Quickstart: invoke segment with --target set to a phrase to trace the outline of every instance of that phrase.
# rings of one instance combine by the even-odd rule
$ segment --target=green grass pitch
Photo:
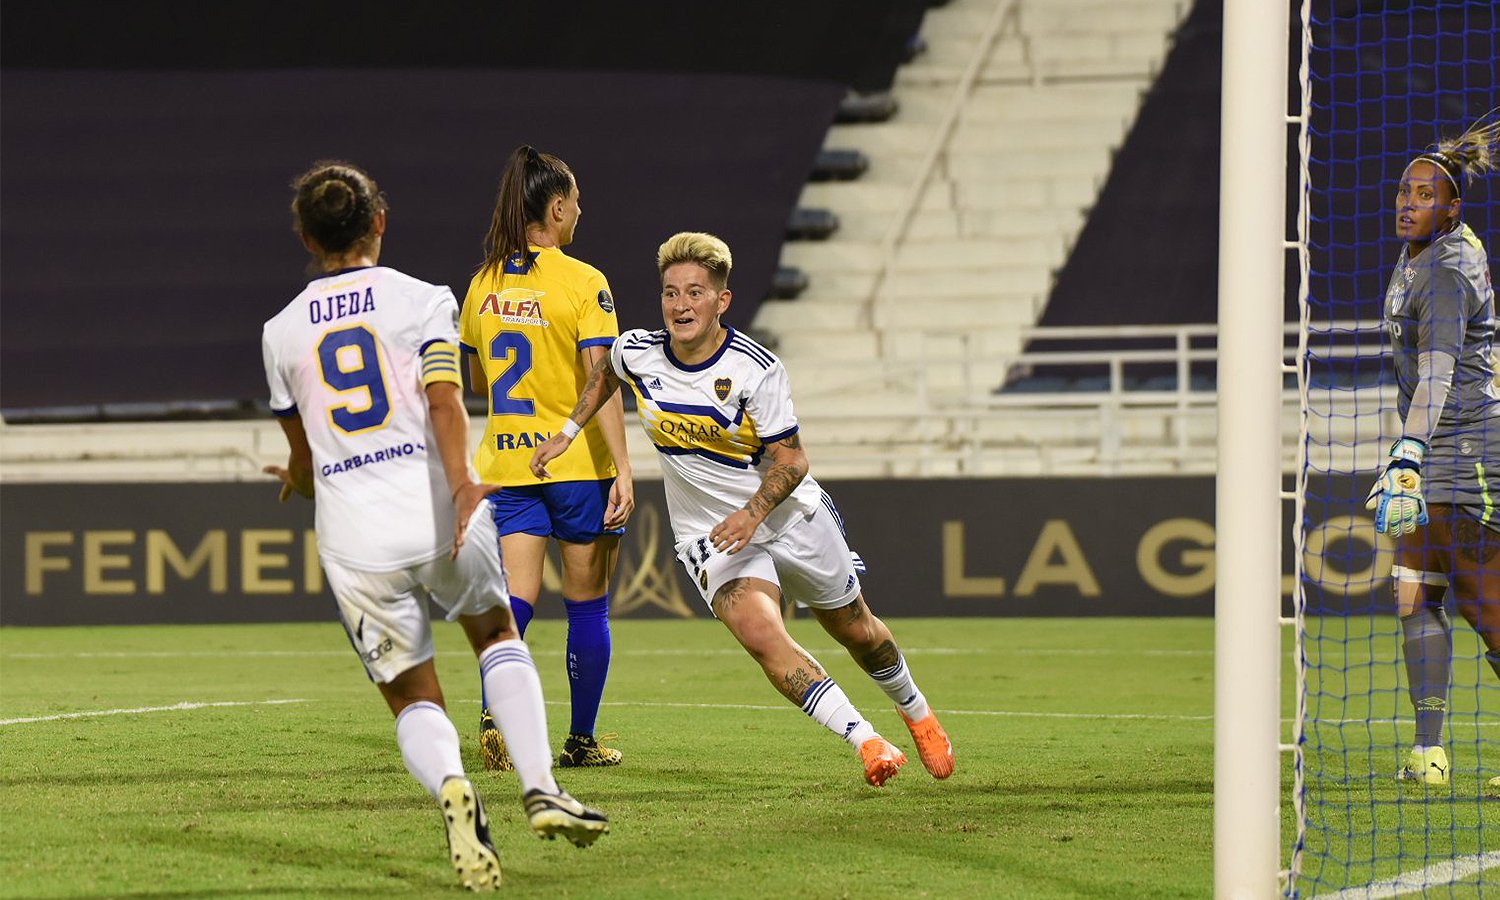
[[[508,894],[520,897],[1203,897],[1212,894],[1212,621],[1204,619],[892,619],[897,639],[957,747],[958,772],[942,783],[925,774],[889,701],[811,621],[797,618],[790,626],[871,720],[913,758],[884,790],[864,785],[856,754],[778,696],[724,629],[710,620],[613,622],[615,657],[599,726],[627,756],[619,769],[560,771],[565,787],[611,815],[613,831],[588,850],[537,840],[525,829],[514,777],[477,771],[477,671],[456,625],[436,623],[439,667],[469,766],[489,809]],[[0,629],[0,897],[305,897],[457,895],[436,807],[401,765],[390,716],[335,624],[308,625]],[[562,622],[538,620],[529,635],[543,678],[554,748],[568,725]],[[179,704],[227,704],[31,721],[35,717],[167,707]],[[1391,861],[1340,878],[1392,876],[1400,865]],[[1450,818],[1500,813],[1447,803]],[[1410,818],[1421,796],[1391,809]],[[1452,852],[1470,852],[1459,829]],[[1287,803],[1282,838],[1293,833]]]

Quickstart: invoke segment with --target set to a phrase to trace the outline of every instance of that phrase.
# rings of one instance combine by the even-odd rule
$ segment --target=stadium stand
[[[1183,21],[1160,73],[1143,100],[1139,116],[1115,155],[1108,175],[1065,263],[1061,267],[1037,324],[1048,330],[1083,326],[1153,326],[1216,321],[1217,273],[1216,256],[1218,220],[1219,102],[1221,71],[1222,10],[1218,4],[1198,3]],[[1090,350],[1146,351],[1174,349],[1175,336],[1139,337],[1095,331],[1063,338],[1031,337],[1024,346],[1026,356],[1056,360],[1042,370],[1021,361],[1007,373],[1006,391],[1087,390],[1109,375],[1105,360],[1091,366],[1069,361]],[[1175,390],[1178,374],[1172,365],[1142,359],[1124,372],[1124,390]],[[1203,254],[1184,255],[1175,239],[1143,240],[1143,224],[1175,234],[1202,235]],[[1190,363],[1192,390],[1212,389],[1215,373],[1212,353]],[[1290,271],[1285,320],[1295,322],[1295,273]],[[1210,335],[1198,335],[1192,346],[1211,347]],[[1129,280],[1123,283],[1117,273],[1129,271]]]
[[[832,127],[826,147],[857,148],[870,158],[869,170],[856,181],[810,183],[799,204],[830,209],[840,217],[840,229],[821,242],[788,243],[781,262],[807,271],[810,284],[795,303],[763,305],[755,325],[773,334],[793,376],[814,387],[799,391],[799,412],[813,421],[809,432],[835,437],[837,463],[892,472],[1052,471],[1071,447],[1079,447],[1078,465],[1103,465],[1098,416],[1059,410],[1036,398],[1033,411],[995,410],[986,395],[1000,382],[1046,304],[1056,270],[1065,262],[1146,91],[1155,78],[1185,9],[1171,0],[1039,3],[958,0],[928,11],[921,31],[927,49],[898,71],[886,122],[846,121]],[[1163,424],[1152,415],[1145,427],[1158,442]],[[1058,425],[1019,422],[1037,417],[1066,420]]]
[[[833,12],[809,17],[808,29],[824,29],[821,43],[801,34],[762,59],[750,51],[773,35],[753,25],[721,68],[688,80],[627,70],[611,80],[621,93],[582,99],[566,89],[569,76],[547,79],[557,103],[582,103],[595,129],[570,141],[561,115],[542,136],[480,133],[507,148],[522,139],[552,145],[582,172],[588,216],[577,246],[611,275],[625,327],[654,322],[654,272],[646,265],[660,232],[699,226],[735,237],[737,304],[731,322],[776,345],[797,380],[800,413],[827,476],[1201,472],[1211,469],[1212,399],[1164,383],[1135,384],[1134,397],[1106,382],[1072,396],[1033,392],[991,396],[1022,354],[1185,11],[1172,0],[893,0],[850,24]],[[87,202],[101,192],[85,179],[20,184],[28,160],[51,162],[22,139],[33,122],[76,133],[78,124],[46,109],[67,109],[69,79],[114,81],[93,107],[144,101],[151,58],[183,35],[103,47],[93,37],[53,37],[32,48],[6,42],[4,116],[7,262],[0,288],[6,326],[0,405],[12,423],[41,407],[62,417],[147,419],[166,401],[180,417],[221,418],[227,405],[255,418],[261,388],[253,341],[265,305],[290,295],[283,197],[264,188],[305,162],[306,138],[283,139],[275,158],[235,149],[234,159],[262,158],[228,180],[201,173],[166,181],[177,170],[153,161],[169,144],[133,146],[103,118],[101,139],[136,153],[135,165],[200,199],[226,190],[228,209],[261,206],[255,240],[238,241],[244,283],[153,288],[154,304],[134,303],[127,317],[110,299],[139,296],[148,283],[37,250],[57,238],[14,212]],[[396,263],[462,284],[486,216],[495,174],[452,158],[345,151],[380,173],[398,214],[415,221]],[[137,428],[131,436],[90,425],[83,439],[97,454],[155,478],[183,464],[145,460],[182,452],[197,475],[242,475],[280,445],[263,422],[162,423]],[[363,70],[337,55],[317,79],[433,80],[443,102],[422,139],[438,148],[480,138],[443,120],[488,95],[528,96],[534,75],[507,60],[483,69],[481,48],[466,38],[437,57],[394,51],[396,70]],[[309,49],[276,45],[275,57],[250,59],[241,43],[207,60],[193,51],[176,94],[152,91],[159,121],[191,107],[190,85],[228,86],[259,97],[280,71],[256,65],[307,65]],[[541,50],[580,70],[661,66],[651,51],[683,35],[636,32],[638,54],[594,24]],[[690,142],[644,140],[638,123],[660,117],[658,103],[709,105],[733,93],[722,134],[696,135]],[[9,472],[44,473],[64,464],[47,429],[9,429],[3,458]],[[154,210],[178,235],[223,234],[222,216],[186,217],[160,191],[136,190],[131,205]],[[77,333],[57,334],[46,311],[61,293],[47,273],[60,274],[69,294],[101,309]],[[107,259],[117,268],[135,268],[142,235],[116,214],[90,227],[126,235]],[[1168,329],[1170,372],[1182,361],[1178,350],[1211,355],[1211,343]],[[264,97],[278,115],[306,122],[312,95]],[[463,181],[450,194],[415,186],[423,168]],[[58,14],[110,12],[82,2],[57,6]],[[794,214],[810,238],[786,242]],[[213,148],[176,147],[189,163]],[[145,4],[143,14],[167,17],[170,4]],[[736,183],[757,185],[754,198],[731,193]],[[348,147],[366,148],[379,141],[355,134]],[[713,168],[694,169],[686,156],[713,160]],[[54,292],[29,294],[17,287],[32,282]],[[92,74],[77,71],[81,59],[98,59]],[[137,448],[148,430],[159,449]],[[380,33],[360,36],[381,51]]]

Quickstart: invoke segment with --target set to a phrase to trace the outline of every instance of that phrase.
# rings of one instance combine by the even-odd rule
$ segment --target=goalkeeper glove
[[[1412,438],[1401,438],[1392,445],[1388,465],[1373,486],[1367,499],[1366,508],[1374,510],[1377,532],[1407,534],[1428,523],[1427,507],[1421,488],[1421,465],[1427,449],[1423,442]]]

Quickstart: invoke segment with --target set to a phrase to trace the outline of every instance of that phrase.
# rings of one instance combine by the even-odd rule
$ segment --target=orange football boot
[[[899,749],[878,735],[867,740],[860,746],[859,751],[864,767],[865,778],[872,786],[881,787],[891,778],[895,776],[900,768],[906,761],[906,756]]]
[[[919,756],[925,768],[934,778],[945,779],[954,772],[954,756],[951,743],[934,712],[930,711],[926,717],[917,721],[912,721],[902,714],[902,719],[906,724],[916,745]]]

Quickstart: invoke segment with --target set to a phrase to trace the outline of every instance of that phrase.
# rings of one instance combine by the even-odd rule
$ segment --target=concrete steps
[[[1127,122],[1131,120],[1149,83],[1144,77],[1086,84],[1047,84],[1040,86],[977,83],[965,103],[961,116],[965,122],[1008,122],[1056,119],[1063,116],[1081,119],[1119,119]],[[850,125],[843,128],[875,131],[893,125],[934,125],[942,121],[957,85],[956,77],[952,84],[925,84],[903,87],[898,92],[903,104],[899,116],[890,122],[877,125]]]
[[[1040,35],[1113,33],[1146,30],[1162,33],[1169,31],[1181,16],[1183,5],[1175,0],[1047,0],[1023,4],[1021,10],[1022,24],[1027,32]],[[926,39],[960,38],[981,33],[991,18],[993,6],[987,3],[975,4],[956,4],[949,15],[927,15],[921,31]]]
[[[951,240],[911,240],[897,248],[893,263],[901,270],[915,272],[1026,260],[1028,266],[1040,258],[1050,258],[1063,248],[1061,241],[1028,234],[1004,241],[1000,247],[993,238],[955,238]],[[782,256],[783,262],[811,272],[866,271],[879,268],[883,263],[881,242],[873,240],[858,241],[832,239],[817,244],[795,243],[787,245]]]
[[[1179,0],[1056,0],[1022,5],[1026,43],[1010,32],[996,41],[919,196],[893,260],[884,258],[882,242],[905,208],[981,34],[995,9],[993,0],[952,0],[927,12],[922,30],[930,50],[899,70],[893,90],[901,110],[889,123],[834,126],[825,146],[858,149],[870,159],[869,169],[856,181],[808,184],[800,203],[834,210],[843,224],[828,240],[786,244],[781,260],[809,274],[810,285],[797,301],[762,303],[755,325],[777,336],[780,354],[793,378],[798,412],[813,450],[819,433],[828,433],[833,454],[815,454],[817,472],[877,470],[885,474],[977,474],[1001,459],[1008,472],[1085,470],[1107,464],[1111,471],[1160,471],[1164,460],[1183,456],[1171,418],[1158,409],[1121,413],[1112,423],[1077,407],[1015,413],[994,410],[984,403],[1022,347],[1022,330],[1034,322],[1103,182],[1183,11]],[[1208,471],[1213,465],[1212,418],[1198,416],[1187,439],[1206,442]],[[889,264],[878,304],[871,306],[877,274]]]

